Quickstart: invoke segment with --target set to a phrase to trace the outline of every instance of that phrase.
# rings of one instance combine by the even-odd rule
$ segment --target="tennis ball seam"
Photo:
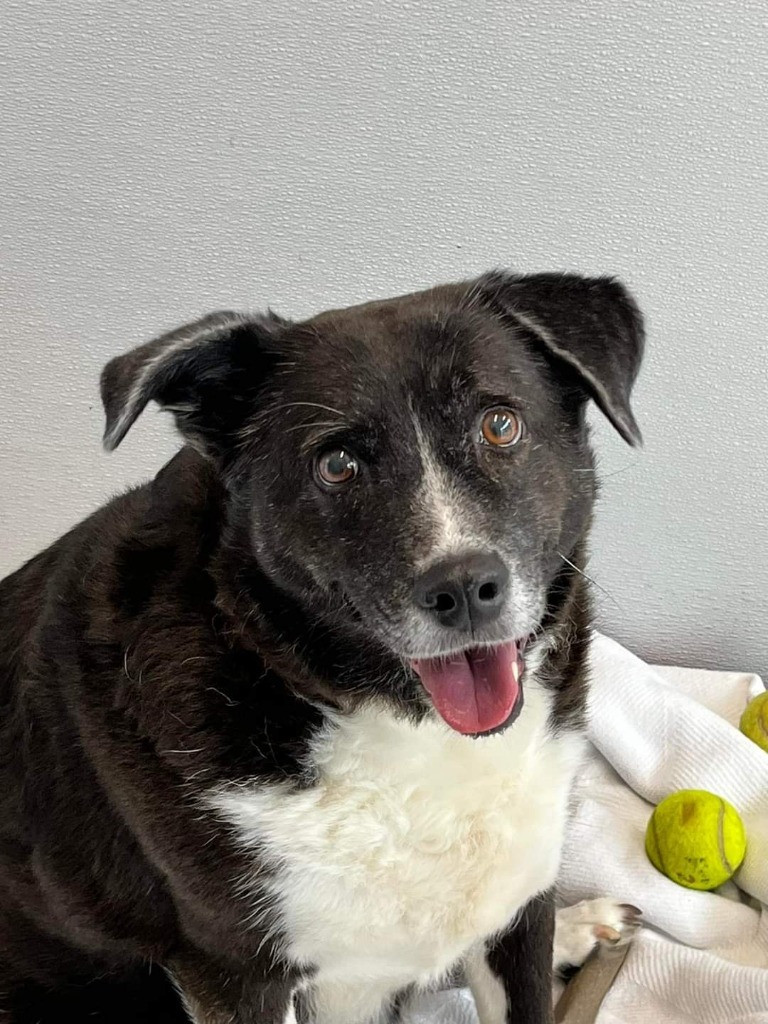
[[[732,875],[734,870],[730,863],[726,854],[724,831],[724,821],[726,808],[724,802],[721,797],[720,802],[718,821],[718,845],[722,861],[727,871]]]

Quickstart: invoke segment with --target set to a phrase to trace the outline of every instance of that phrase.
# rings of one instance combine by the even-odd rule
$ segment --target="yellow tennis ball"
[[[765,751],[768,752],[768,691],[750,701],[741,717],[739,725],[740,731]]]
[[[688,888],[710,891],[730,879],[743,861],[746,849],[746,838],[743,824],[737,810],[723,798],[704,790],[681,790],[665,798],[655,809],[647,826],[645,848],[651,863],[671,880]]]

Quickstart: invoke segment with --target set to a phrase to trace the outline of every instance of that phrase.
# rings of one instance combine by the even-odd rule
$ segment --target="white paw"
[[[631,940],[641,923],[641,911],[632,905],[619,903],[609,897],[581,902],[557,911],[554,944],[556,970],[565,966],[580,967],[598,945],[613,947],[627,944]]]

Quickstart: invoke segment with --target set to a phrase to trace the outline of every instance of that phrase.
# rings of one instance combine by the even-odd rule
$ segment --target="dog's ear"
[[[254,396],[263,382],[266,367],[270,359],[269,344],[287,323],[273,314],[250,318],[233,312],[218,312],[166,334],[110,361],[102,371],[101,394],[106,416],[104,444],[108,450],[115,450],[149,401],[153,401],[174,414],[177,426],[185,439],[204,454],[213,457],[221,455],[233,441],[253,405]]]
[[[611,278],[588,278],[567,274],[517,275],[496,271],[481,277],[479,293],[487,298],[496,309],[520,327],[557,362],[564,364],[575,374],[581,386],[594,400],[622,437],[631,445],[641,444],[641,433],[630,406],[630,394],[643,356],[644,340],[642,317],[632,297],[621,283]]]

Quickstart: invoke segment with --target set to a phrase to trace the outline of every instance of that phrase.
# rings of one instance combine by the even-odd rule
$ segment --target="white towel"
[[[768,1024],[768,820],[768,755],[737,731],[738,719],[749,700],[764,689],[755,675],[674,668],[651,667],[608,638],[596,634],[591,650],[590,750],[577,784],[573,815],[564,853],[558,893],[565,904],[606,895],[641,907],[646,922],[600,1010],[598,1024]],[[748,853],[735,881],[714,894],[682,889],[656,871],[644,856],[644,831],[654,804],[670,793],[680,788],[706,788],[728,799],[741,812],[748,838]],[[477,1019],[467,992],[440,993],[421,999],[408,1024],[470,1024]]]

